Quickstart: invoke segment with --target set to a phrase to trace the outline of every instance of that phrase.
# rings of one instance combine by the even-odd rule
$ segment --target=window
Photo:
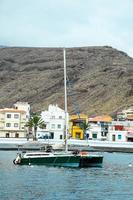
[[[59,129],[61,129],[61,124],[58,124],[57,127]]]
[[[52,132],[49,134],[51,135],[51,139],[54,139],[54,133]]]
[[[55,116],[50,117],[53,119],[55,119]]]
[[[14,118],[17,119],[19,118],[19,114],[14,114]]]
[[[7,114],[7,118],[11,118],[11,114]]]
[[[64,136],[60,135],[60,139],[63,139],[63,137]]]
[[[122,136],[120,135],[118,135],[118,139],[121,140],[122,138]]]
[[[15,133],[15,138],[19,138],[19,134],[17,133]]]
[[[14,123],[14,127],[18,127],[18,123]]]
[[[6,123],[6,127],[11,127],[11,123]]]
[[[55,124],[51,124],[51,129],[55,129]]]
[[[105,136],[104,132],[102,130],[101,135],[101,136]]]
[[[46,133],[43,137],[43,139],[49,139],[49,135],[47,134]]]
[[[6,133],[6,138],[9,138],[9,133]]]
[[[59,119],[62,119],[62,116],[59,116]]]

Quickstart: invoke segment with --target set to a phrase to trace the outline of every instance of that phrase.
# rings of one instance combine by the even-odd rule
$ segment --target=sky
[[[73,47],[96,46],[111,46],[125,52],[133,58],[133,0],[0,0],[0,45],[13,46],[41,47]]]

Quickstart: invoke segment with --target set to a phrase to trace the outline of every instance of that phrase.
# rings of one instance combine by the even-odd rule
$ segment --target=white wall
[[[93,139],[93,134],[97,134],[97,138],[95,139],[100,140],[101,140],[101,126],[96,124],[91,124],[90,127],[86,132],[87,133],[89,133],[89,139]]]
[[[42,118],[46,124],[46,129],[42,130],[43,129],[38,129],[37,134],[37,135],[40,134],[44,135],[48,132],[53,132],[54,134],[54,139],[60,139],[61,134],[62,135],[62,139],[64,138],[64,134],[65,118],[65,113],[63,109],[62,111],[62,109],[57,106],[59,105],[49,105],[48,110],[46,111],[41,111],[43,112],[41,114]],[[68,114],[67,113],[67,123],[69,119]]]
[[[30,116],[30,104],[27,103],[29,102],[16,102],[14,105],[14,107],[18,109],[18,110],[22,110],[26,111],[27,120]]]
[[[112,131],[114,130],[109,130],[108,135],[108,141],[113,141],[113,135],[115,135],[115,141],[118,142],[126,142],[127,141],[126,137],[127,133],[127,131],[114,131],[116,130]],[[121,139],[119,138],[120,136],[121,134]]]

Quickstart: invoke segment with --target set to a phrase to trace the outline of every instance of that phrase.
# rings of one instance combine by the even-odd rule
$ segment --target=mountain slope
[[[72,86],[72,87],[68,92],[68,110],[72,113],[79,110],[87,114],[103,114],[107,113],[109,114],[133,104],[133,59],[123,52],[117,50],[107,46],[102,47],[96,47],[70,48],[66,50],[67,64],[67,75]],[[23,101],[28,101],[32,106],[32,111],[40,111],[46,109],[50,103],[57,104],[61,107],[64,108],[63,63],[63,52],[61,48],[31,48],[14,47],[10,48],[0,48],[0,107],[12,106],[12,104],[18,100]]]

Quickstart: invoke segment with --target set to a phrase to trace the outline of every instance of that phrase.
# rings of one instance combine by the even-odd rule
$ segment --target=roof
[[[92,122],[112,122],[112,117],[111,117],[107,115],[102,115],[104,116],[98,116],[91,118],[89,118],[89,121]]]
[[[9,112],[18,113],[26,113],[26,111],[24,110],[20,110],[12,108],[3,108],[5,109],[0,109],[0,112],[3,113]]]
[[[88,119],[88,116],[84,114],[80,114],[78,115],[72,115],[70,116],[70,120],[73,120],[71,121],[76,120],[84,120]]]
[[[133,115],[131,116],[127,116],[127,120],[129,120],[133,121]]]

